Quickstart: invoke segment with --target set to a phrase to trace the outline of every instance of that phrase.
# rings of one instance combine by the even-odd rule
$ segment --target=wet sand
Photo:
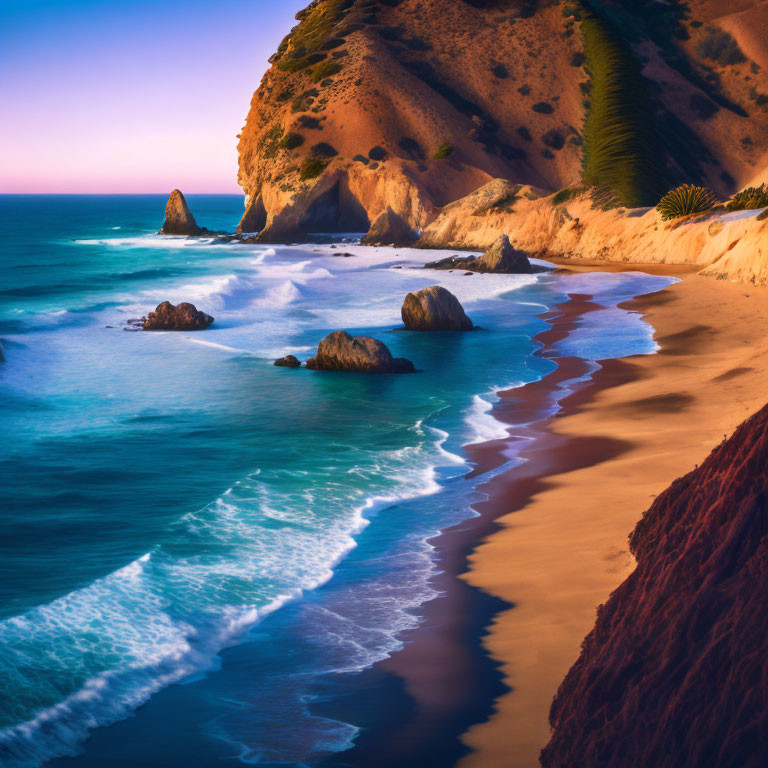
[[[497,699],[491,719],[472,726],[461,738],[473,751],[459,762],[461,768],[533,768],[549,734],[548,711],[558,685],[578,655],[581,641],[593,625],[596,609],[633,568],[626,537],[658,493],[697,464],[744,419],[768,401],[768,289],[729,283],[695,275],[685,275],[681,283],[624,305],[645,315],[661,348],[657,354],[603,362],[599,371],[561,402],[562,411],[544,422],[512,433],[527,443],[521,454],[527,461],[482,486],[489,499],[476,506],[484,519],[496,522],[469,555],[470,570],[462,576],[467,583],[513,606],[496,614],[483,646],[499,664],[508,690]],[[514,424],[546,386],[545,380],[504,394],[494,415]],[[498,460],[498,443],[473,447],[470,457],[483,468]],[[579,363],[568,358],[558,360],[562,376]]]

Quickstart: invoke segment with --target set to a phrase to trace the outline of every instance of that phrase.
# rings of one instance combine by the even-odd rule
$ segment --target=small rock
[[[287,355],[277,360],[272,364],[279,367],[296,368],[301,367],[301,363],[295,356],[291,355]]]
[[[202,330],[208,327],[215,319],[211,316],[198,310],[194,305],[184,302],[176,306],[165,300],[142,321],[142,326],[145,331],[158,330],[189,331]]]
[[[420,331],[467,331],[473,329],[473,323],[466,315],[462,306],[456,297],[448,290],[440,286],[432,286],[415,292],[408,293],[401,308],[401,316],[407,330]]]
[[[373,338],[362,336],[354,338],[344,331],[335,331],[324,338],[319,344],[317,355],[307,361],[307,368],[314,370],[362,372],[363,373],[407,373],[414,372],[414,366],[410,361],[403,358],[393,358],[385,344]]]

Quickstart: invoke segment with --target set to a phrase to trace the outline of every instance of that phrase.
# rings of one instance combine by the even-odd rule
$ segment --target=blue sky
[[[166,192],[177,186],[188,192],[236,192],[236,136],[243,124],[252,94],[268,65],[267,60],[296,21],[293,17],[309,0],[132,0],[1,0],[0,5],[0,139],[0,192]]]

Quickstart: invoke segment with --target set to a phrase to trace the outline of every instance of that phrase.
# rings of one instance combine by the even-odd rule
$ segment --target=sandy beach
[[[493,717],[464,733],[463,740],[473,751],[459,763],[464,768],[528,768],[538,765],[538,755],[549,736],[548,710],[558,686],[578,654],[581,642],[594,623],[596,610],[634,567],[627,545],[627,536],[657,494],[704,459],[720,441],[768,400],[768,290],[690,274],[686,269],[679,283],[624,305],[643,314],[654,329],[659,353],[604,362],[589,382],[576,388],[562,403],[559,414],[530,428],[513,430],[514,438],[529,441],[521,453],[527,462],[495,478],[480,489],[490,497],[476,508],[497,527],[471,552],[466,582],[514,606],[497,614],[484,643],[491,656],[499,663],[509,690],[497,700]],[[525,408],[552,384],[545,380],[504,394],[495,414],[511,424],[519,423],[520,408]],[[473,448],[472,458],[482,466],[501,450],[496,443]],[[568,378],[575,361],[562,357],[558,376]],[[550,333],[559,333],[556,321]]]

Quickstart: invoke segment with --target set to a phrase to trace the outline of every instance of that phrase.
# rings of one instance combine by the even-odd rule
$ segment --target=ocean
[[[259,766],[310,766],[352,747],[359,729],[349,722],[318,714],[316,702],[330,695],[324,681],[339,680],[335,696],[360,673],[400,649],[403,632],[419,626],[421,605],[436,596],[432,537],[471,516],[481,477],[468,478],[463,446],[507,435],[491,411],[498,391],[539,379],[556,365],[537,354],[536,335],[548,326],[539,316],[574,293],[588,293],[606,309],[588,314],[559,350],[591,360],[655,352],[651,330],[638,315],[616,306],[635,295],[661,289],[672,280],[637,273],[601,274],[472,275],[423,270],[423,262],[453,253],[364,247],[354,237],[318,235],[316,244],[269,246],[158,236],[165,198],[147,196],[0,196],[0,343],[4,360],[0,365],[0,766],[209,766],[227,759]],[[417,366],[414,375],[374,376],[276,368],[272,361],[290,352],[305,361],[325,334],[337,329],[374,336]],[[480,330],[470,333],[417,334],[398,330],[405,293],[433,283],[452,290]],[[166,300],[191,302],[216,318],[213,327],[197,333],[138,333],[126,324]],[[233,232],[242,210],[241,196],[187,196],[199,224]]]

